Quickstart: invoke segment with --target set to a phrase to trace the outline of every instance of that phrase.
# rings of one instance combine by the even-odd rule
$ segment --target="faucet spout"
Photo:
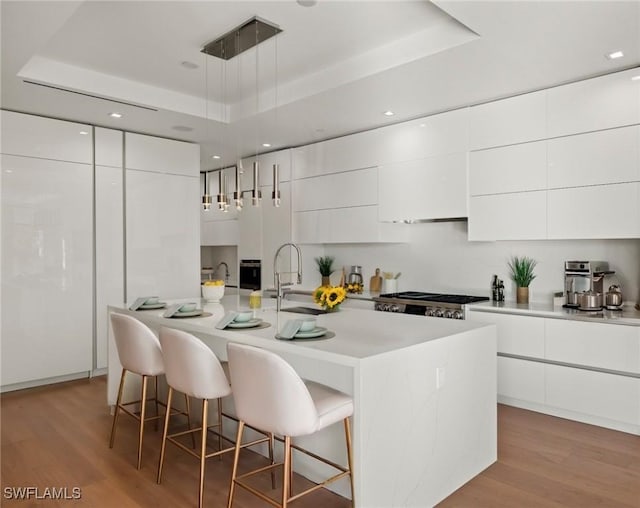
[[[222,261],[223,262],[218,263],[214,271],[214,273],[217,273],[218,269],[222,266],[226,267],[225,268],[225,283],[229,278],[230,274],[228,265],[226,262]]]
[[[283,295],[283,286],[292,285],[292,282],[282,282],[281,276],[284,274],[290,274],[297,273],[297,282],[299,285],[302,281],[302,256],[300,248],[295,243],[284,243],[277,250],[274,257],[274,265],[273,269],[274,275],[274,281],[276,289],[276,309],[278,313],[281,308],[281,302]],[[279,272],[277,263],[279,258],[280,253],[287,245],[297,251],[297,272]]]

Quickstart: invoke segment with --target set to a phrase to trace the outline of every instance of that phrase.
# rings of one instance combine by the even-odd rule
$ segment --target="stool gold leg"
[[[290,489],[290,482],[291,460],[291,440],[290,436],[284,436],[284,465],[283,478],[282,501],[282,508],[286,508],[287,507]]]
[[[222,434],[223,430],[222,423],[222,403],[220,398],[217,399],[218,422],[218,450],[222,450]],[[221,453],[218,457],[221,462],[222,459],[222,455]]]
[[[347,455],[349,471],[349,476],[351,489],[352,503],[352,507],[355,507],[355,500],[353,464],[352,442],[351,435],[349,418],[345,418],[344,421],[345,437],[346,439]]]
[[[143,375],[142,378],[141,408],[140,415],[139,438],[138,443],[138,452],[137,469],[140,469],[141,465],[142,453],[143,438],[144,432],[145,414],[148,376]]]
[[[199,497],[199,508],[202,508],[203,504],[204,473],[205,473],[206,448],[207,430],[207,422],[208,400],[204,398],[202,406],[202,439],[201,444],[200,467]]]
[[[269,457],[271,465],[275,464],[274,455],[274,436],[271,432],[269,435],[268,449],[269,447]],[[271,476],[272,489],[276,489],[275,472],[275,468],[272,468],[270,472]]]
[[[155,410],[155,414],[157,418],[159,415],[158,391],[158,376],[154,376],[154,382],[155,386],[154,390]],[[159,418],[154,419],[154,426],[156,432],[158,429],[158,424]]]
[[[240,449],[244,426],[244,423],[241,419],[238,423],[238,425],[235,448],[234,455],[234,459],[229,490],[227,508],[232,508],[233,499],[235,488],[235,481],[237,476],[237,472]]]
[[[164,427],[163,432],[161,448],[161,452],[159,461],[157,479],[157,483],[160,484],[163,467],[167,436],[170,417],[170,411],[173,393],[173,389],[169,386],[168,390],[167,403],[167,409],[165,415]]]
[[[116,429],[119,413],[119,409],[121,402],[124,385],[125,380],[125,376],[127,371],[123,367],[121,377],[115,409],[114,414],[111,432],[109,448],[113,448],[115,437]]]
[[[185,400],[185,404],[187,416],[187,422],[188,430],[191,430],[191,424],[190,411],[191,413],[190,404],[190,399],[188,395],[184,393]],[[194,433],[190,433],[191,438],[192,442],[192,448],[195,449],[195,438]],[[168,406],[167,410],[169,411],[170,407]]]

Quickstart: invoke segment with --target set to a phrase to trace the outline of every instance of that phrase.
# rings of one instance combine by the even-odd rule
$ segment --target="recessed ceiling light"
[[[113,118],[121,118],[123,115],[120,113],[116,112],[113,112],[109,113],[109,116]]]
[[[191,70],[199,68],[199,65],[193,62],[187,61],[182,61],[181,64],[181,66],[187,69],[189,69]]]
[[[610,53],[606,55],[608,59],[612,59],[611,60],[620,58],[624,56],[624,54],[622,51],[618,50]]]
[[[81,135],[87,135],[89,134],[88,131],[83,131],[85,130],[81,131],[78,133]]]
[[[174,125],[176,126],[172,126],[172,129],[177,131],[184,132],[188,132],[193,131],[193,128],[187,126],[179,125]]]
[[[316,5],[317,4],[317,0],[297,0],[297,3],[302,6],[305,7],[311,7]]]
[[[395,113],[392,111],[388,110],[383,113],[386,116],[393,116]]]
[[[636,81],[640,80],[640,75],[635,75],[637,76],[633,76],[631,79],[632,81]]]
[[[419,123],[419,127],[423,128],[427,126],[426,125],[425,123],[421,123],[420,125]]]
[[[218,155],[212,155],[211,158],[214,159],[219,159],[222,157]]]
[[[273,146],[269,143],[263,143],[262,146],[267,148]]]

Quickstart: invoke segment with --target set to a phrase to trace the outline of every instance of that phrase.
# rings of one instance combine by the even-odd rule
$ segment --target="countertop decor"
[[[322,278],[322,286],[326,286],[330,285],[330,276],[334,271],[333,267],[334,257],[330,256],[322,256],[314,258],[317,265]]]
[[[536,276],[533,271],[537,263],[535,260],[526,256],[520,257],[514,255],[508,263],[508,265],[511,271],[511,277],[517,286],[517,303],[522,304],[526,304],[529,300],[529,286],[530,284]]]
[[[327,311],[336,311],[339,307],[346,297],[346,293],[345,288],[339,286],[320,286],[313,292],[313,301]]]

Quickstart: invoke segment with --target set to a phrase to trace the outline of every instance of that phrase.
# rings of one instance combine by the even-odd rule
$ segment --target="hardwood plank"
[[[42,500],[18,501],[2,499],[2,506],[40,506],[48,508],[74,505],[99,508],[115,506],[126,508],[156,506],[197,506],[198,466],[197,460],[173,446],[168,445],[162,485],[155,482],[161,435],[148,423],[141,471],[136,471],[137,422],[126,416],[120,418],[117,438],[113,450],[108,447],[111,419],[105,401],[106,379],[103,377],[2,394],[0,441],[2,447],[1,488],[25,486],[82,488],[82,501]],[[640,437],[506,406],[499,405],[498,461],[447,498],[438,506],[462,508],[548,508],[573,507],[640,508]],[[208,459],[206,470],[205,503],[212,508],[225,506],[232,458],[229,453],[222,460]],[[344,508],[351,505],[348,501],[322,488],[318,493],[296,501],[295,507]],[[265,503],[240,489],[234,508],[265,507]],[[267,463],[263,456],[250,452],[243,452],[240,468],[244,470]],[[255,479],[260,488],[269,489],[270,479],[268,474]],[[310,482],[296,475],[295,489],[302,489]],[[275,498],[279,493],[277,488],[271,493]]]

